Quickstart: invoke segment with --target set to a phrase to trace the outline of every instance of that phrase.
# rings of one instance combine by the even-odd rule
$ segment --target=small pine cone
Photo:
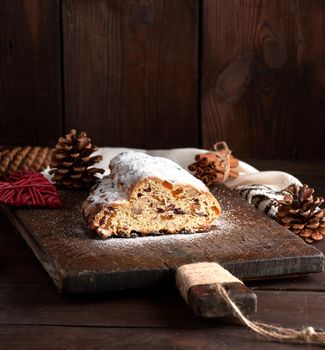
[[[284,199],[278,202],[278,210],[276,220],[281,224],[302,238],[308,243],[320,240],[325,236],[325,209],[321,209],[320,207],[324,200],[322,197],[313,197],[314,190],[306,185],[301,186],[291,185],[284,190]]]
[[[53,181],[57,185],[73,189],[87,188],[91,187],[98,178],[95,174],[104,173],[104,169],[96,168],[92,166],[102,160],[102,155],[92,156],[93,153],[97,150],[96,146],[92,145],[91,140],[84,131],[77,136],[77,130],[73,129],[64,137],[60,137],[53,151],[50,166],[50,174],[53,174]]]
[[[3,148],[0,151],[0,178],[6,179],[14,172],[18,170],[28,170],[36,172],[40,172],[49,166],[50,161],[52,152],[52,149],[47,147],[38,147],[27,146],[23,147]]]
[[[238,176],[238,170],[239,160],[234,157],[225,142],[217,142],[213,148],[214,150],[210,152],[196,155],[195,162],[189,165],[188,169],[198,178],[208,186],[226,181],[229,178],[234,178]]]

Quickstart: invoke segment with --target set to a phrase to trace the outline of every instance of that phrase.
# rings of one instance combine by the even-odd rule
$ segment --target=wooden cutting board
[[[159,285],[163,283],[174,282],[174,271],[181,265],[195,262],[210,261],[218,262],[236,276],[242,279],[255,279],[304,274],[322,271],[324,258],[323,254],[315,248],[305,243],[299,238],[251,206],[237,194],[221,185],[211,190],[221,204],[223,212],[212,231],[203,233],[133,238],[126,239],[120,238],[101,240],[87,229],[80,212],[80,205],[86,197],[86,193],[70,192],[61,192],[66,201],[64,209],[13,209],[3,206],[5,212],[14,224],[49,274],[60,292],[89,292],[106,291]]]

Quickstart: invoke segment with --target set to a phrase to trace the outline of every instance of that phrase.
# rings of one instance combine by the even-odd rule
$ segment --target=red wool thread
[[[0,182],[0,203],[15,206],[25,206],[40,207],[57,208],[62,207],[63,201],[54,185],[53,185],[40,173],[29,171],[16,171],[8,178],[8,182]]]

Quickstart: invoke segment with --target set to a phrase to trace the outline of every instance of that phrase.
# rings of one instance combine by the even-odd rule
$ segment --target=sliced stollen
[[[109,167],[111,172],[109,176],[105,177],[92,188],[87,199],[83,204],[82,211],[88,226],[102,237],[127,237],[163,234],[198,232],[208,230],[216,218],[221,214],[220,204],[203,183],[172,161],[161,157],[155,157],[132,151],[120,153],[111,160]]]

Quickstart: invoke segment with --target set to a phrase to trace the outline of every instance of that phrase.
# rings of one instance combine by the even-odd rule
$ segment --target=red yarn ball
[[[15,206],[43,207],[54,208],[58,208],[63,206],[63,201],[54,185],[52,184],[40,173],[29,171],[17,171],[12,173],[7,182],[0,182],[0,203]]]

